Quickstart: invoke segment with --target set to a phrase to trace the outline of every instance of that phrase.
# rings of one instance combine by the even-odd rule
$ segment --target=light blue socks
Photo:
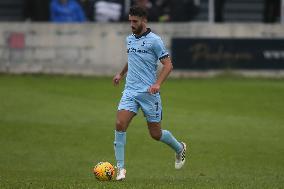
[[[162,130],[162,135],[160,139],[160,141],[170,146],[176,153],[180,153],[182,151],[183,147],[181,143],[177,141],[175,137],[167,130]]]
[[[115,129],[115,139],[114,144],[115,156],[117,163],[117,167],[120,168],[124,168],[124,149],[126,142],[126,132],[116,131]]]
[[[115,156],[117,163],[117,167],[120,168],[124,168],[124,149],[126,142],[126,132],[116,131],[115,132],[115,139],[114,144]],[[181,143],[177,141],[175,137],[170,132],[166,130],[162,130],[162,135],[160,139],[160,141],[170,146],[176,153],[180,153],[182,151],[183,147]]]

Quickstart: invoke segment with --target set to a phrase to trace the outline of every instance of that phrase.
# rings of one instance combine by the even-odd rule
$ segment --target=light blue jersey
[[[156,34],[152,33],[150,29],[146,29],[148,30],[142,35],[138,37],[133,34],[127,37],[126,42],[127,40],[128,66],[128,70],[126,79],[126,83],[124,92],[118,107],[118,110],[127,110],[136,113],[138,112],[139,108],[141,108],[148,122],[160,122],[162,118],[162,107],[160,95],[159,93],[154,94],[150,94],[148,91],[149,87],[155,83],[157,78],[157,74],[158,60],[169,56],[168,52],[165,47],[160,37]]]
[[[158,59],[162,59],[170,55],[168,53],[160,37],[156,34],[152,33],[149,27],[146,32],[142,35],[138,37],[133,34],[126,38],[128,58],[128,70],[126,80],[125,90],[129,91],[127,90],[138,92],[147,92],[148,88],[156,82],[157,76]]]

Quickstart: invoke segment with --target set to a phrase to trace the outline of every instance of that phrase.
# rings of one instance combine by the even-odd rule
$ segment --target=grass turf
[[[173,164],[174,160],[174,152],[165,145],[150,139],[141,111],[135,118],[128,129],[127,136],[126,157],[127,179],[123,182],[97,182],[92,173],[92,166],[99,161],[108,161],[114,164],[113,144],[116,107],[119,100],[124,86],[113,87],[109,78],[51,76],[20,76],[0,75],[0,188],[77,188],[220,188],[284,188],[284,81],[269,79],[220,78],[208,79],[173,79],[166,82],[162,89],[163,109],[163,128],[169,130],[178,138],[188,143],[190,149],[185,167],[181,170],[174,170]]]

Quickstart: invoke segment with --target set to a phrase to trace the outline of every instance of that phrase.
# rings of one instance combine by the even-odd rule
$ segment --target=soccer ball
[[[107,181],[112,180],[115,174],[115,170],[113,166],[113,165],[108,162],[100,162],[94,167],[93,172],[94,173],[96,178],[101,181]]]

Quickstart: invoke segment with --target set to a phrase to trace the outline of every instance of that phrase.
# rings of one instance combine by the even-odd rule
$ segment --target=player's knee
[[[121,121],[122,120],[117,120],[116,123],[116,129],[117,131],[121,131],[125,132],[126,131],[126,127],[127,127],[125,122]]]

